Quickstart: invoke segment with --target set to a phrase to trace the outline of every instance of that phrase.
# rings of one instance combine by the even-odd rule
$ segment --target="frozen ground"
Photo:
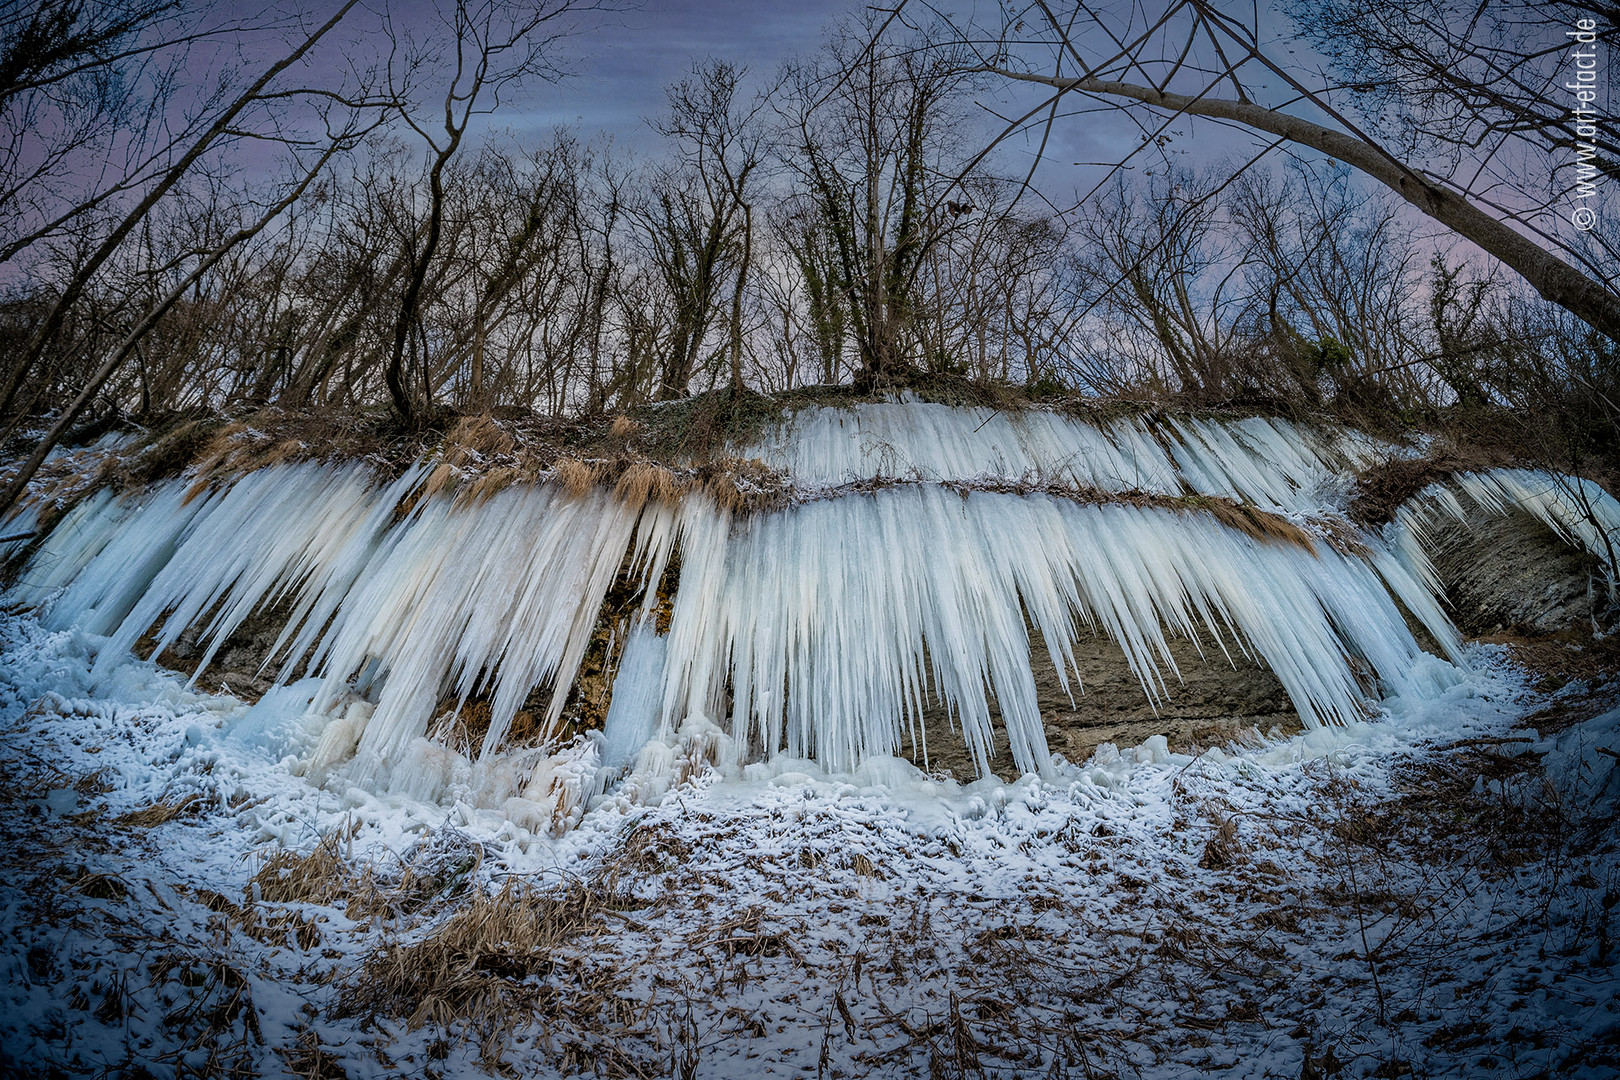
[[[1620,1064],[1615,937],[1620,931],[1620,707],[1591,685],[1538,695],[1495,647],[1472,647],[1476,673],[1427,699],[1390,700],[1377,721],[1188,756],[1149,743],[1012,785],[932,786],[906,764],[878,762],[838,778],[792,762],[726,779],[701,771],[652,807],[610,795],[561,837],[531,835],[495,814],[307,783],[288,768],[304,737],[285,698],[259,706],[185,691],[182,679],[140,662],[92,666],[103,639],[0,617],[0,1041],[0,1075],[61,1076],[763,1076],[1615,1076]]]

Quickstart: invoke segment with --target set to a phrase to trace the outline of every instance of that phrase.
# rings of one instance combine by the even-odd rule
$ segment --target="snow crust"
[[[1433,740],[1492,740],[1522,715],[1523,684],[1490,650],[1472,649],[1466,676],[1435,657],[1418,657],[1406,693],[1387,697],[1376,717],[1192,755],[1168,751],[1162,736],[1006,784],[993,779],[964,784],[932,782],[908,762],[874,755],[847,772],[786,755],[739,767],[734,740],[699,716],[651,741],[628,777],[592,797],[602,748],[587,739],[533,774],[523,797],[539,809],[529,818],[469,802],[478,766],[464,758],[450,765],[450,797],[309,784],[288,761],[326,736],[305,708],[319,681],[293,683],[251,705],[191,690],[181,678],[129,658],[108,660],[113,639],[0,616],[0,725],[71,775],[95,768],[107,790],[88,797],[65,783],[39,797],[42,829],[61,829],[91,806],[107,818],[160,801],[198,797],[201,814],[162,826],[162,843],[81,857],[125,884],[128,900],[95,900],[79,925],[126,917],[205,958],[225,931],[198,897],[243,895],[263,844],[305,853],[335,835],[353,859],[386,865],[450,840],[480,853],[476,880],[492,884],[513,876],[563,882],[612,852],[632,826],[688,844],[681,903],[632,919],[597,951],[612,957],[659,957],[663,942],[694,950],[706,924],[726,925],[765,904],[798,956],[770,978],[759,973],[724,999],[739,1010],[786,1008],[783,1025],[756,1037],[691,1035],[707,1076],[798,1075],[829,1053],[819,1018],[848,996],[860,1027],[879,1043],[885,1015],[922,1025],[949,1007],[948,996],[988,993],[973,942],[1006,920],[1027,922],[1052,968],[1076,990],[1114,972],[1117,926],[1132,931],[1130,896],[1173,894],[1187,917],[1226,917],[1211,894],[1188,889],[1205,833],[1184,824],[1188,806],[1218,806],[1234,820],[1285,820],[1313,813],[1325,774],[1368,794],[1389,790],[1393,770]],[[184,1071],[165,1018],[194,984],[136,983],[144,958],[121,949],[136,924],[107,936],[76,929],[50,948],[80,966],[74,982],[61,983],[43,967],[17,891],[0,885],[0,1041],[68,1069],[144,1068],[164,1077]],[[333,906],[315,906],[325,958],[315,962],[288,943],[233,934],[223,959],[245,975],[260,1029],[244,1051],[269,1073],[282,1069],[273,1049],[292,1047],[311,1032],[351,1077],[410,1073],[426,1064],[464,1076],[480,1072],[474,1041],[435,1050],[438,1028],[374,1030],[324,1015],[337,993],[327,979],[352,974],[382,933]],[[1425,1075],[1481,1075],[1480,1052],[1450,1058],[1433,1049],[1437,1020],[1381,1029],[1352,1009],[1372,1008],[1352,923],[1336,958],[1285,955],[1273,963],[1344,988],[1345,1000],[1317,1020],[1344,1033],[1366,1069],[1391,1056],[1425,1063]],[[1233,1043],[1121,1044],[1113,1064],[1149,1078],[1238,1069],[1234,1075],[1298,1075],[1308,1047],[1263,1031]],[[917,918],[926,891],[933,930],[961,956],[933,975],[922,954],[875,999],[844,982],[855,954],[881,958],[877,942],[847,939],[856,911]],[[1610,712],[1545,742],[1549,773],[1581,798],[1615,798],[1614,764],[1591,748],[1620,740],[1620,712]],[[1492,993],[1479,1017],[1490,1024],[1548,1025],[1570,1037],[1620,1023],[1612,998],[1600,1002],[1573,983],[1519,1003]],[[1425,985],[1492,986],[1502,968],[1535,963],[1535,941],[1510,956],[1479,948],[1423,971],[1385,970],[1385,993],[1423,995]],[[1121,985],[1104,1011],[1076,1004],[1095,1038],[1119,1039],[1119,1020],[1175,1025],[1177,1005],[1144,976]],[[115,1023],[71,1004],[73,985],[95,992],[128,979],[135,1008]],[[557,1076],[560,1063],[547,1040],[516,1043],[509,1059],[524,1075]],[[1293,1008],[1284,978],[1272,997],[1260,984],[1212,982],[1205,993],[1256,995],[1267,1015]],[[1057,904],[1094,911],[1098,937],[1061,937]],[[1266,873],[1283,882],[1312,871],[1305,855],[1270,850]],[[1461,921],[1496,919],[1496,894],[1475,885]],[[621,991],[655,1009],[664,984],[647,974]],[[837,1070],[854,1076],[865,1069],[858,1038],[835,1056]],[[926,1048],[889,1060],[894,1071],[927,1070]],[[1492,1043],[1523,1068],[1556,1063]],[[1375,944],[1401,924],[1381,919],[1373,928]],[[1043,1076],[1057,1059],[1036,1059],[1027,1068]],[[559,809],[575,827],[556,833]],[[658,893],[656,875],[636,887]]]

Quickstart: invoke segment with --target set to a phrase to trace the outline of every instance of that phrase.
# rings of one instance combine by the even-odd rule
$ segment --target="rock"
[[[1504,633],[1539,635],[1591,630],[1594,592],[1601,598],[1601,569],[1597,558],[1564,542],[1546,526],[1526,512],[1514,510],[1504,516],[1476,509],[1464,523],[1447,517],[1437,522],[1430,533],[1436,543],[1431,555],[1444,586],[1454,620],[1465,638]]]
[[[1169,647],[1181,679],[1165,667],[1166,687],[1156,705],[1149,700],[1118,643],[1099,637],[1077,641],[1075,648],[1080,684],[1069,674],[1073,700],[1064,692],[1055,667],[1037,637],[1031,660],[1049,749],[1073,762],[1085,761],[1102,742],[1131,747],[1155,735],[1165,735],[1172,749],[1180,751],[1224,744],[1256,727],[1265,734],[1276,728],[1288,734],[1301,729],[1301,722],[1278,678],[1258,660],[1244,655],[1233,640],[1226,641],[1229,657],[1211,637],[1198,642],[1172,638]],[[966,781],[976,778],[976,770],[960,735],[950,728],[943,708],[935,705],[923,714],[928,769]],[[999,725],[991,771],[1008,781],[1018,775]],[[923,767],[923,749],[906,740],[903,755]]]

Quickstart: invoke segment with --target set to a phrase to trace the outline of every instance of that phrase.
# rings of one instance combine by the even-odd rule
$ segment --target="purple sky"
[[[510,130],[520,138],[540,134],[559,124],[575,125],[586,138],[600,133],[610,135],[620,148],[656,153],[658,140],[643,119],[663,110],[665,86],[690,74],[694,64],[713,57],[746,66],[756,86],[764,86],[784,60],[816,50],[827,27],[841,14],[868,6],[860,0],[645,0],[639,8],[604,16],[601,25],[572,41],[572,75],[555,84],[534,83],[513,107],[492,120],[491,128]],[[1054,200],[1064,200],[1095,171],[1074,169],[1074,161],[1099,159],[1120,148],[1094,145],[1092,123],[1072,118],[1057,122],[1038,181]],[[1000,171],[1021,174],[1040,136],[1007,142],[1000,157]],[[964,0],[936,7],[958,17],[995,7],[981,0]],[[1002,104],[985,97],[985,104],[1000,109]],[[999,126],[985,113],[986,128]]]
[[[557,125],[573,125],[586,140],[608,135],[620,150],[656,155],[660,142],[644,119],[663,110],[665,86],[690,74],[694,64],[714,57],[747,67],[754,87],[767,86],[784,60],[816,50],[828,26],[842,13],[892,5],[893,0],[638,0],[602,0],[612,11],[584,15],[580,32],[564,45],[563,62],[569,74],[555,83],[533,80],[481,124],[485,132],[509,132],[520,142],[541,140]],[[1139,144],[1139,132],[1119,116],[1099,112],[1092,103],[1073,99],[1066,106],[1085,113],[1058,117],[1035,185],[1057,205],[1069,205],[1077,193],[1088,190],[1107,170],[1076,164],[1118,160]],[[1004,144],[990,167],[1004,175],[1023,176],[1041,138],[1038,131],[1014,137]],[[1258,139],[1225,130],[1215,139],[1187,139],[1200,161],[1245,153]],[[1018,114],[1045,92],[1016,84],[980,95],[980,104],[1006,115]],[[999,26],[999,11],[993,0],[937,0],[932,6],[967,25],[975,14]],[[408,30],[417,19],[431,19],[430,7],[448,0],[388,0],[396,25]],[[226,7],[246,17],[266,0],[226,0]],[[357,11],[350,24],[358,35],[374,33],[367,15]],[[983,112],[983,128],[969,137],[976,139],[1001,127],[989,112]],[[1145,156],[1133,159],[1133,171],[1164,167]],[[321,9],[320,0],[292,0],[293,6],[312,13]],[[929,6],[917,4],[915,18],[926,18]],[[1004,95],[1023,101],[1021,106],[999,99]],[[1269,43],[1287,49],[1288,41]]]
[[[714,57],[747,66],[755,78],[769,78],[784,59],[816,48],[825,26],[843,11],[859,5],[844,0],[647,0],[640,9],[605,16],[603,25],[574,41],[574,74],[557,84],[532,86],[522,110],[513,109],[504,122],[519,134],[564,123],[578,126],[586,134],[606,131],[621,145],[644,148],[655,141],[642,118],[662,110],[665,86],[689,74],[693,64]]]

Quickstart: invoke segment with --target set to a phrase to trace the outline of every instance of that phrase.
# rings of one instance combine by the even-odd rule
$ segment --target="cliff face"
[[[1168,638],[1168,652],[1180,677],[1172,677],[1156,706],[1147,699],[1122,647],[1102,636],[1083,637],[1075,643],[1067,689],[1051,659],[1037,649],[1030,660],[1045,737],[1051,750],[1072,762],[1085,762],[1102,743],[1134,747],[1156,735],[1165,736],[1171,749],[1186,750],[1221,744],[1253,734],[1291,734],[1301,730],[1301,720],[1279,678],[1260,660],[1241,651],[1230,641],[1226,651],[1206,633],[1199,640]],[[904,757],[921,767],[966,781],[977,775],[974,763],[959,740],[952,737],[945,711],[937,706],[924,710],[927,754],[910,738],[904,744]],[[1003,779],[1013,779],[1019,773],[1002,736],[990,760],[990,770]]]
[[[729,447],[729,471],[571,459],[507,466],[457,446],[382,478],[360,462],[288,461],[86,496],[50,530],[9,595],[54,626],[105,635],[104,669],[138,645],[214,678],[226,667],[256,666],[248,690],[313,675],[305,701],[320,744],[300,749],[308,775],[435,796],[444,756],[482,762],[480,803],[534,798],[559,775],[558,753],[593,774],[579,798],[620,775],[580,748],[601,743],[639,769],[628,743],[694,728],[715,732],[734,767],[785,755],[840,773],[897,754],[958,777],[1045,771],[1054,753],[1083,760],[1099,742],[1132,743],[1160,734],[1185,747],[1259,730],[1348,722],[1371,714],[1381,696],[1443,694],[1465,662],[1449,609],[1470,629],[1566,627],[1591,614],[1586,582],[1613,574],[1594,552],[1620,507],[1596,488],[1518,470],[1458,474],[1419,493],[1383,529],[1358,528],[1344,513],[1359,472],[1410,451],[1348,430],[1273,419],[1126,414],[1098,420],[1038,410],[1017,414],[900,400],[794,412],[754,443]],[[513,442],[484,432],[488,454],[510,454]]]
[[[1454,522],[1435,535],[1432,556],[1457,627],[1470,637],[1514,632],[1537,635],[1589,630],[1606,615],[1607,602],[1602,563],[1595,555],[1566,543],[1547,526],[1521,509],[1499,514],[1474,511],[1465,522]]]

